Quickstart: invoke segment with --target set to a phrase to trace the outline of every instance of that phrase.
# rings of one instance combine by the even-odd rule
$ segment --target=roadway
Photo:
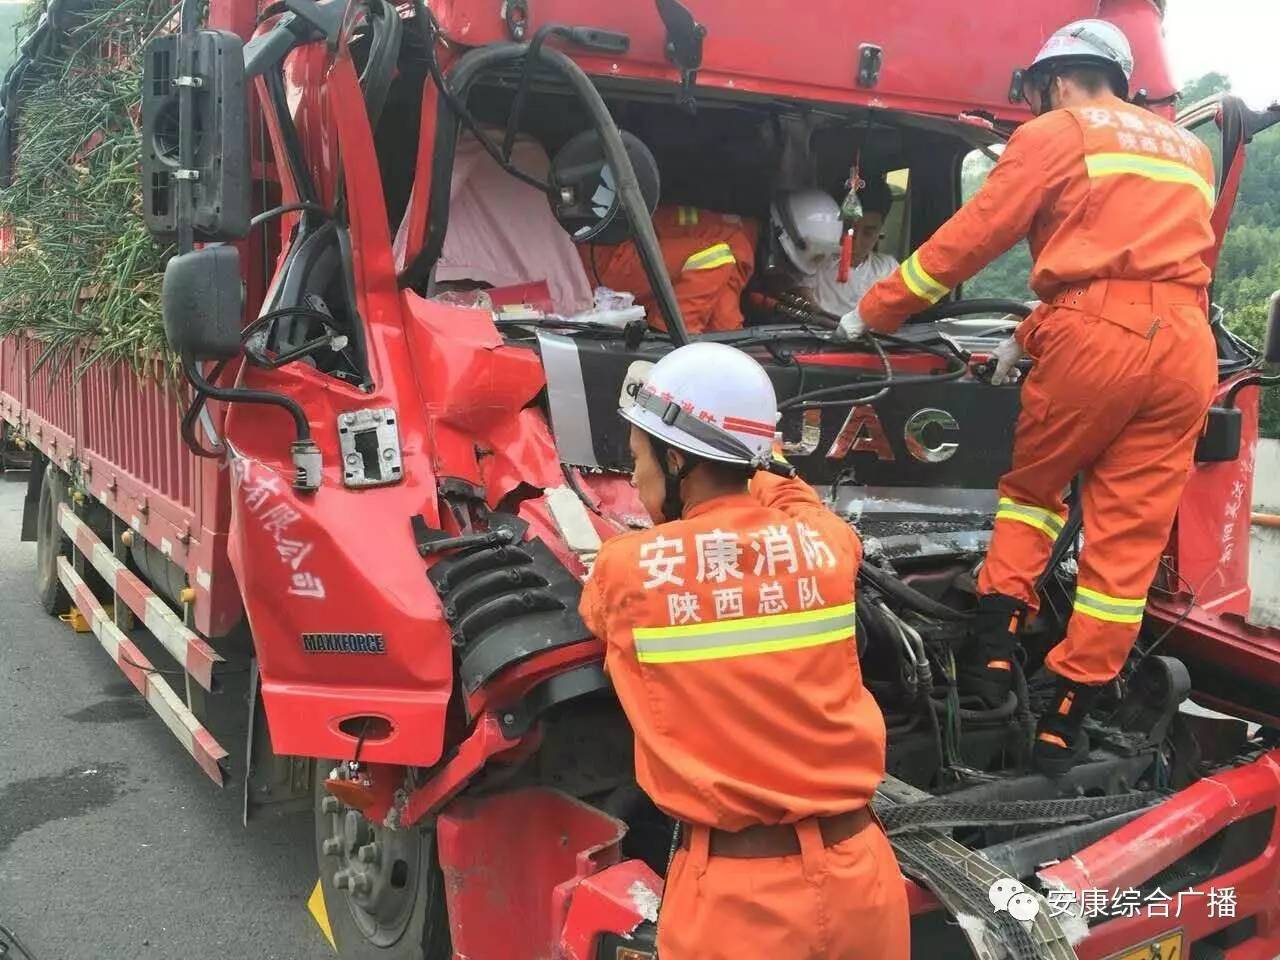
[[[43,613],[33,595],[35,545],[18,543],[25,473],[0,474],[0,923],[13,930],[37,960],[317,960],[333,955],[304,909],[315,879],[311,815],[269,818],[246,829],[241,826],[241,783],[235,778],[222,791],[213,785],[112,663],[91,634],[78,634]],[[241,757],[244,722],[229,734],[216,730],[234,759]],[[224,693],[219,715],[243,717],[242,694]]]

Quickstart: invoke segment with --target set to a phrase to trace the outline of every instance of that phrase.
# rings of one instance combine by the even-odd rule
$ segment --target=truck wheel
[[[38,502],[37,521],[37,558],[36,587],[40,605],[49,615],[60,616],[70,611],[70,600],[58,577],[57,561],[60,556],[69,556],[69,543],[58,521],[59,506],[69,500],[65,475],[50,463],[45,469]]]
[[[371,823],[359,811],[348,808],[322,787],[335,763],[318,760],[314,803],[317,860],[327,917],[342,960],[448,960],[452,955],[446,909],[443,876],[437,860],[433,831],[414,828],[393,830]]]

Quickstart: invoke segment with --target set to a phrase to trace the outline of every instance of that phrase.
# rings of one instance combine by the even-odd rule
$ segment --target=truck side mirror
[[[172,349],[183,357],[201,361],[230,359],[239,354],[243,297],[238,249],[231,246],[208,246],[187,253],[173,256],[166,266],[162,289],[163,315],[167,338]]]
[[[1280,364],[1280,291],[1276,291],[1270,298],[1269,305],[1268,328],[1263,352],[1265,361],[1270,364]]]
[[[193,34],[193,77],[179,77],[178,36],[161,36],[146,45],[142,107],[142,155],[141,162],[144,221],[152,234],[168,242],[176,235],[179,218],[177,180],[191,180],[189,217],[196,240],[208,242],[244,239],[250,228],[251,179],[247,103],[242,40],[231,32],[204,29]],[[179,88],[185,85],[193,88],[194,166],[189,170],[179,169]]]
[[[550,176],[554,191],[551,201],[554,215],[576,243],[619,244],[629,238],[632,232],[626,211],[622,207],[615,174],[608,164],[599,135],[596,130],[587,130],[571,138],[552,158]],[[634,171],[650,218],[656,209],[660,193],[660,174],[655,158],[643,141],[627,131],[620,131],[623,144]]]

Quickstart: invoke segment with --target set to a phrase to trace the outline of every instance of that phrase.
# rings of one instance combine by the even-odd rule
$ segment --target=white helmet
[[[774,387],[762,366],[741,350],[722,344],[703,342],[681,346],[654,364],[620,412],[622,417],[649,435],[674,448],[710,460],[758,468],[770,465],[778,415]]]
[[[1102,67],[1110,73],[1116,94],[1126,99],[1134,68],[1134,59],[1130,44],[1122,29],[1107,21],[1098,19],[1084,19],[1069,23],[1052,34],[1041,49],[1026,72],[1029,76],[1051,77],[1055,67],[1090,65]]]
[[[771,205],[771,219],[775,235],[784,253],[794,266],[805,276],[813,276],[825,260],[839,254],[843,229],[839,206],[831,196],[819,189],[808,188],[784,193]]]

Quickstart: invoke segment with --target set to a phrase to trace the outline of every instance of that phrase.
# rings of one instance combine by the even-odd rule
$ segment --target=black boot
[[[979,598],[971,634],[974,642],[959,672],[958,685],[961,696],[976,696],[992,709],[1007,702],[1012,689],[1013,679],[1013,658],[1017,645],[1017,635],[1023,625],[1028,609],[1021,601],[999,594],[988,594]]]
[[[1089,739],[1082,729],[1082,725],[1104,687],[1081,684],[1059,677],[1054,697],[1040,719],[1032,752],[1032,763],[1038,771],[1049,777],[1060,777],[1088,756]]]

